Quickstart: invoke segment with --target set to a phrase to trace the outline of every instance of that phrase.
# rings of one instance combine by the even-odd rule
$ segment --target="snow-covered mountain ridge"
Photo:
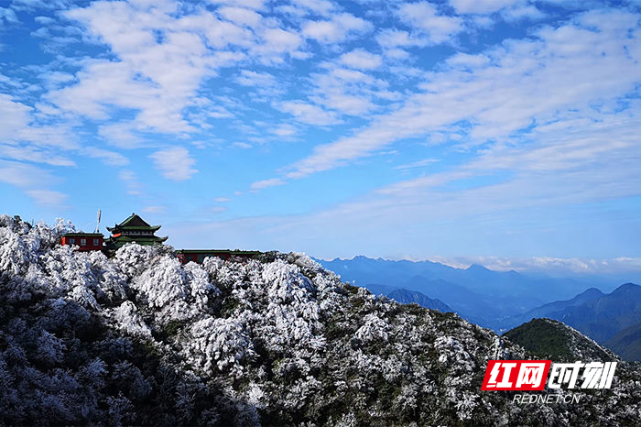
[[[273,425],[564,425],[619,425],[633,423],[641,414],[641,375],[634,365],[620,364],[612,390],[592,392],[581,404],[513,405],[511,393],[479,391],[487,361],[497,355],[513,359],[536,358],[506,340],[501,348],[497,335],[470,323],[451,313],[445,314],[411,305],[402,305],[341,282],[340,278],[302,254],[269,253],[245,264],[209,259],[203,264],[180,264],[169,247],[124,246],[110,259],[100,252],[80,253],[57,243],[66,226],[29,225],[3,214],[0,218],[0,424]]]

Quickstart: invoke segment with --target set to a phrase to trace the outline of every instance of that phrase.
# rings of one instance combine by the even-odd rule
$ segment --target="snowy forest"
[[[32,225],[5,214],[0,217],[0,425],[30,424],[155,425],[348,425],[631,425],[641,420],[641,370],[638,364],[619,362],[612,390],[570,391],[585,395],[580,403],[533,405],[512,404],[513,392],[480,392],[481,385],[488,359],[540,359],[492,332],[447,313],[397,303],[341,281],[339,277],[302,254],[265,253],[261,259],[240,263],[209,258],[202,264],[180,264],[170,246],[125,245],[110,258],[101,252],[79,253],[72,247],[58,245],[60,236],[73,228],[61,220],[52,227],[42,223]],[[569,393],[566,389],[548,392]]]

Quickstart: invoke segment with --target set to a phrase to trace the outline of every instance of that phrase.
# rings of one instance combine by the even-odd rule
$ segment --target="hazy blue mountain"
[[[571,279],[550,278],[542,275],[530,276],[513,271],[503,272],[494,271],[475,264],[466,269],[455,268],[439,263],[428,261],[420,261],[416,262],[405,260],[395,261],[380,259],[373,259],[362,256],[358,256],[348,260],[337,258],[330,261],[318,260],[324,267],[340,274],[342,278],[360,286],[366,286],[371,283],[403,288],[402,284],[414,277],[420,276],[428,280],[440,280],[461,286],[479,294],[495,296],[512,296],[520,298],[529,298],[533,301],[524,304],[532,307],[556,300],[568,299],[590,287],[583,282]]]
[[[466,269],[459,269],[435,262],[425,261],[415,262],[406,260],[394,261],[358,256],[348,260],[338,258],[330,261],[318,260],[324,267],[340,274],[342,278],[356,285],[365,287],[375,293],[388,294],[392,290],[401,288],[420,292],[430,298],[441,300],[463,317],[480,325],[498,330],[503,326],[506,318],[519,315],[553,301],[569,299],[591,287],[585,283],[571,279],[551,278],[540,274],[528,276],[514,271],[502,272],[493,271],[479,265],[472,265]]]
[[[619,355],[625,360],[632,361],[641,361],[641,321],[619,332],[605,343],[605,345]]]
[[[365,286],[369,291],[376,295],[385,295],[385,296],[390,293],[399,288],[394,286],[384,285],[382,285],[373,283],[366,286]]]
[[[521,301],[516,301],[512,298],[503,296],[499,297],[480,294],[459,285],[439,279],[430,280],[420,276],[414,276],[402,285],[404,289],[416,290],[432,298],[437,298],[451,307],[461,316],[477,324],[495,329],[499,326],[498,319],[511,315],[516,311],[521,312],[532,307],[528,306],[524,307],[520,306]]]
[[[641,287],[630,282],[619,287],[610,293],[599,298],[587,302],[581,305],[572,307],[550,314],[551,317],[561,321],[575,328],[599,342],[604,343],[625,329],[638,323],[641,318]]]
[[[598,289],[594,288],[590,288],[571,299],[562,301],[557,301],[543,305],[534,309],[530,310],[523,314],[509,317],[502,323],[502,327],[509,329],[529,321],[536,318],[545,318],[566,309],[570,307],[579,306],[596,299],[604,296],[605,294]]]
[[[442,312],[453,312],[454,310],[438,299],[432,299],[417,291],[412,291],[405,289],[396,289],[387,294],[389,298],[403,304],[416,303],[422,307],[441,311]]]

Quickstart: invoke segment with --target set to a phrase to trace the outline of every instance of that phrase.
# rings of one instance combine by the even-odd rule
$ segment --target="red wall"
[[[100,236],[97,237],[89,236],[86,237],[86,245],[81,245],[81,239],[84,237],[73,237],[63,236],[61,239],[61,246],[70,245],[70,239],[75,239],[75,245],[79,247],[78,251],[88,251],[103,250],[103,242],[104,238]],[[94,238],[98,239],[98,246],[94,246],[93,243]]]

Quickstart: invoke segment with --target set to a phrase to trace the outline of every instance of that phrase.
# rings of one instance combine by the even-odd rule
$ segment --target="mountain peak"
[[[574,298],[577,298],[581,296],[588,297],[586,296],[592,297],[596,297],[605,295],[602,291],[597,288],[593,287],[587,289],[583,292],[578,295]]]
[[[465,270],[469,271],[486,272],[492,271],[487,268],[481,265],[477,264],[472,264]]]
[[[631,292],[636,293],[641,292],[641,286],[631,283],[626,283],[616,288],[613,292],[612,290],[611,295],[625,293],[629,293]]]

